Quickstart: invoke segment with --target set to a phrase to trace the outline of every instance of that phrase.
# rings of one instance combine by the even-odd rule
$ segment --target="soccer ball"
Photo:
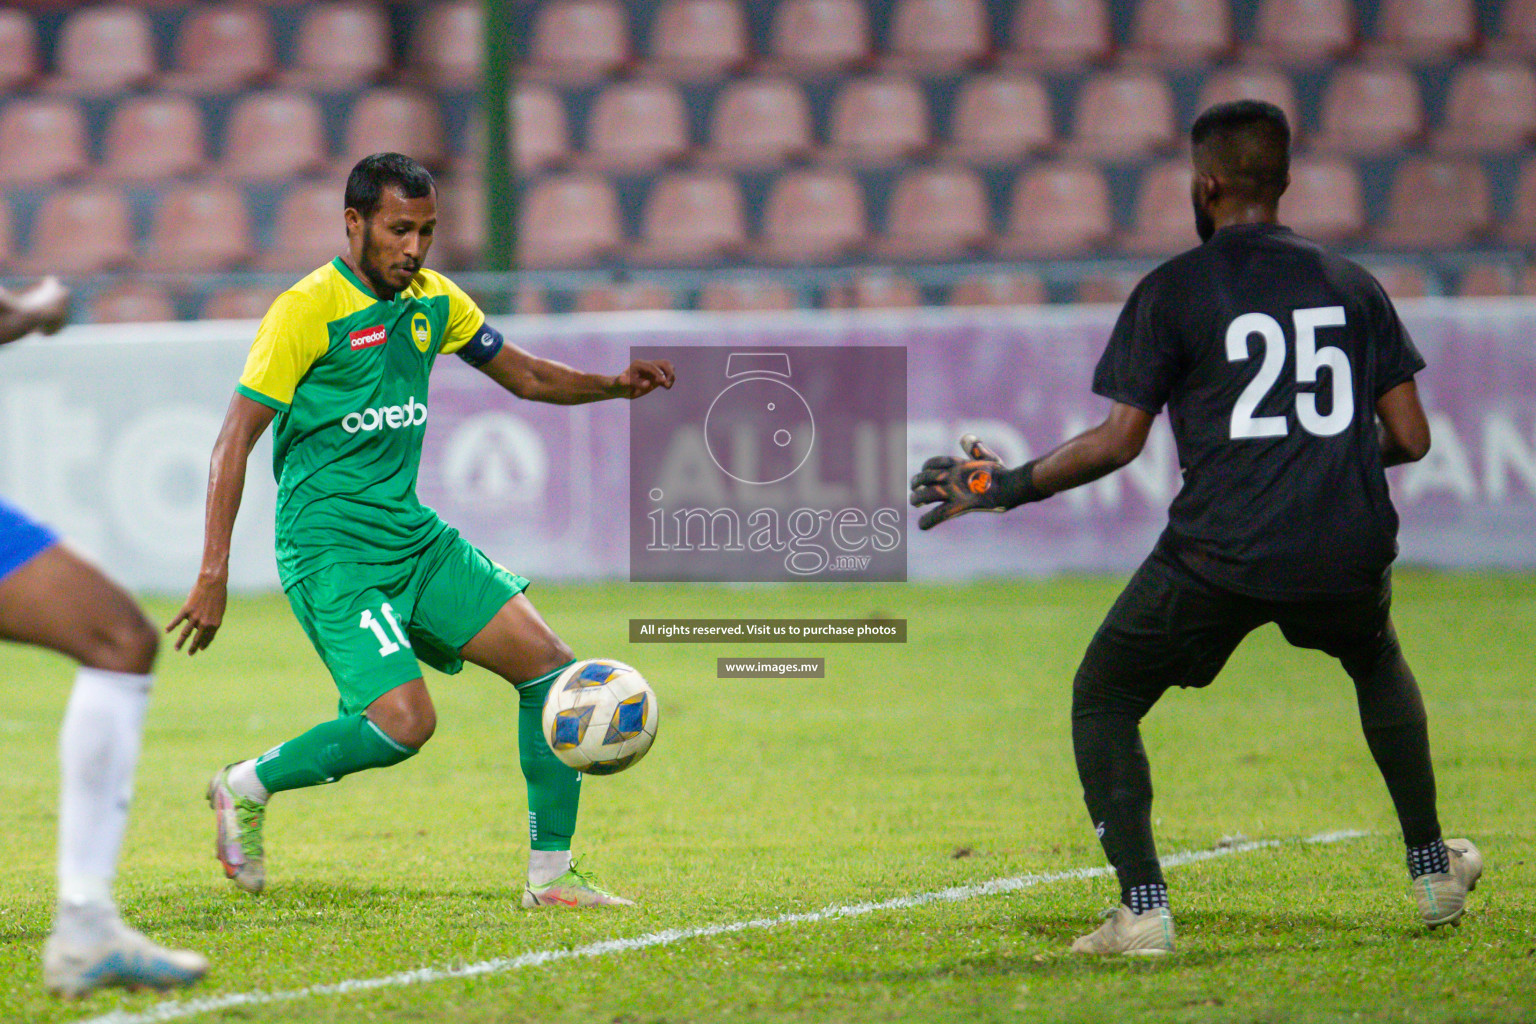
[[[657,732],[659,712],[656,696],[642,675],[632,667],[611,659],[591,659],[576,662],[561,673],[547,693],[542,716],[544,735],[551,749],[562,762],[583,772],[599,775],[615,774],[637,762],[649,751]]]

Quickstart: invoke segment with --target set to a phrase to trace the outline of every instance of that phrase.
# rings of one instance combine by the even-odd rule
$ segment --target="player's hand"
[[[635,360],[627,369],[615,377],[613,388],[616,396],[632,400],[649,393],[658,387],[670,389],[675,381],[675,375],[672,364],[667,360]]]
[[[17,306],[36,319],[37,329],[46,334],[56,333],[67,323],[71,296],[70,290],[55,276],[47,276],[17,295]]]
[[[1002,512],[1010,508],[1000,488],[1000,475],[1006,471],[1001,459],[973,434],[966,434],[959,442],[967,457],[935,456],[924,463],[921,471],[912,477],[910,501],[914,507],[938,503],[919,519],[919,528],[926,531],[943,522],[972,511],[980,510]]]
[[[179,625],[183,627],[175,642],[175,649],[180,652],[190,639],[187,654],[194,655],[211,644],[221,624],[227,601],[227,578],[200,575],[197,582],[182,608],[164,630],[169,633]]]

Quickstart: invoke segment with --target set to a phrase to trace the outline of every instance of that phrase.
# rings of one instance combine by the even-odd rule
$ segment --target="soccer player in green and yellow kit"
[[[208,796],[217,818],[217,850],[227,876],[245,891],[260,892],[265,880],[261,826],[272,793],[328,783],[362,770],[393,765],[415,755],[435,730],[435,711],[418,661],[451,675],[469,660],[513,683],[519,694],[519,747],[528,792],[531,850],[524,907],[627,905],[576,870],[569,853],[579,800],[579,774],[556,759],[542,737],[541,710],[548,687],[574,656],[522,594],[529,582],[494,563],[417,500],[415,486],[427,418],[429,372],[439,354],[456,353],[521,399],[563,404],[638,397],[674,382],[670,363],[637,361],[615,377],[586,373],[532,355],[503,340],[468,296],[447,278],[423,267],[436,222],[436,188],[429,173],[409,157],[388,153],[366,157],[353,168],[346,185],[344,213],[350,252],[315,271],[277,298],[260,327],[211,458],[203,561],[193,591],[166,631],[182,626],[176,645],[194,654],[213,641],[226,606],[229,546],[250,452],[262,432],[275,421],[274,466],[278,483],[276,544],[279,574],[292,607],[340,690],[340,714],[259,756],[225,766],[210,781]]]

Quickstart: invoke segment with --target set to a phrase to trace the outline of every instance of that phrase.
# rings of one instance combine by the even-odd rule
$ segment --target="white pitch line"
[[[376,978],[351,980],[277,992],[248,992],[161,1003],[137,1014],[119,1011],[80,1021],[76,1024],[156,1024],[236,1007],[282,1003],[328,995],[345,995],[378,989],[497,974],[574,958],[589,958],[650,948],[698,938],[862,916],[880,911],[908,909],[934,903],[953,902],[1017,891],[1047,883],[1111,875],[1112,868],[1103,866],[1052,873],[1016,876],[872,902],[830,907],[821,910],[681,929],[668,929],[631,938],[606,940],[572,948],[537,951],[455,967],[421,968]],[[1180,852],[1161,858],[1161,865],[1166,868],[1282,845],[1280,840],[1234,842],[1214,849]],[[1347,830],[1320,834],[1301,840],[1306,843],[1327,844],[1365,836],[1365,832]]]

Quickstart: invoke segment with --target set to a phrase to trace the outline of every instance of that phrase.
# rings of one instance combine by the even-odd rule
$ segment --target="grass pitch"
[[[275,799],[268,826],[269,891],[254,899],[232,889],[211,857],[212,820],[201,798],[207,775],[225,761],[253,755],[335,713],[330,682],[280,597],[235,602],[217,644],[194,660],[164,653],[118,892],[128,918],[160,940],[205,951],[215,968],[190,998],[289,990],[901,896],[1004,877],[1103,865],[1078,794],[1067,726],[1070,676],[1121,580],[1069,580],[1035,584],[756,588],[625,586],[534,588],[533,600],[580,655],[612,655],[639,665],[660,692],[663,719],[657,748],[631,773],[587,781],[577,850],[607,885],[641,903],[620,913],[523,912],[518,906],[526,839],[513,695],[481,670],[428,679],[439,706],[440,730],[422,755],[403,765]],[[1416,925],[1391,808],[1359,732],[1351,685],[1325,656],[1289,649],[1271,627],[1253,636],[1210,690],[1171,693],[1146,721],[1162,852],[1208,848],[1229,836],[1281,840],[1274,846],[1170,871],[1180,951],[1162,962],[1084,962],[1064,950],[1116,896],[1110,878],[1059,880],[1010,893],[677,941],[591,959],[571,958],[494,974],[201,1012],[192,1021],[290,1022],[1137,1021],[1530,1021],[1536,1018],[1536,798],[1536,726],[1529,670],[1536,577],[1402,574],[1398,582],[1398,629],[1427,696],[1447,834],[1475,837],[1488,863],[1464,926],[1430,934]],[[43,992],[37,961],[51,915],[57,731],[71,669],[61,658],[0,647],[0,801],[0,1022],[57,1022],[148,1012],[161,997],[110,993],[63,1005]],[[626,645],[629,616],[863,617],[874,612],[909,619],[906,645]],[[717,680],[716,656],[825,656],[826,680]],[[1330,846],[1302,845],[1300,836],[1356,828],[1369,836]]]

